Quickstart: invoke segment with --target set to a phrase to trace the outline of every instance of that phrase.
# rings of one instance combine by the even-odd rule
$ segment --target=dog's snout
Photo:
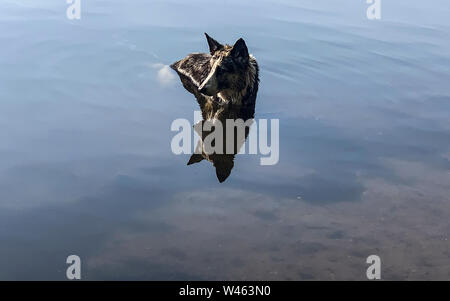
[[[216,92],[217,94],[217,84],[215,75],[212,73],[205,79],[199,87],[198,90],[201,93],[208,96],[213,96]]]
[[[210,88],[206,85],[203,85],[199,87],[198,90],[201,93],[208,96],[212,96],[213,95]]]

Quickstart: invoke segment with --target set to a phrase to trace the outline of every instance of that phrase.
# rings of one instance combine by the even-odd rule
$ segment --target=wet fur
[[[184,87],[195,96],[202,112],[203,120],[220,120],[225,128],[226,119],[241,119],[245,121],[254,118],[255,106],[259,83],[259,68],[255,58],[249,53],[243,39],[239,39],[233,46],[220,44],[205,33],[210,49],[210,53],[193,53],[171,65],[171,68],[177,72]],[[201,154],[193,154],[187,165],[199,162],[205,159],[213,163],[216,168],[217,177],[221,183],[229,176],[234,165],[234,156],[245,141],[235,141],[235,154],[206,154],[203,150]],[[205,80],[212,82],[214,78],[214,95],[207,95],[199,91],[205,84]],[[210,132],[202,132],[200,136],[204,139]],[[249,128],[245,129],[245,140],[248,136]],[[224,132],[224,142],[226,137]]]

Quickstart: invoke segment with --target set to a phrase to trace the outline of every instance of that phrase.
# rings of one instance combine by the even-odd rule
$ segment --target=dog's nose
[[[207,90],[205,86],[200,86],[202,87],[198,87],[200,88],[198,89],[200,93],[205,94],[206,94],[206,90]]]

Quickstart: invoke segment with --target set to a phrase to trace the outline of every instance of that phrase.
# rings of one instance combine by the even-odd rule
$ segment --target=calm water
[[[66,257],[74,253],[82,258],[82,278],[88,280],[158,280],[365,279],[367,255],[378,254],[381,258],[383,279],[450,279],[450,7],[447,1],[383,1],[381,21],[367,21],[365,1],[293,1],[206,1],[82,0],[81,20],[67,20],[65,1],[5,0],[0,2],[0,190],[0,279],[65,279]],[[209,162],[186,166],[189,155],[175,156],[170,149],[172,121],[177,118],[192,120],[198,107],[193,97],[184,90],[176,75],[164,67],[191,52],[206,52],[205,31],[221,42],[231,43],[243,36],[261,67],[261,82],[255,118],[280,118],[280,162],[273,166],[259,166],[259,156],[239,155],[231,175],[225,183],[219,184]]]

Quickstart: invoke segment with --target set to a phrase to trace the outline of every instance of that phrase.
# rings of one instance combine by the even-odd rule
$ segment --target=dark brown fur
[[[201,53],[190,54],[185,58],[170,65],[178,74],[185,89],[195,96],[202,112],[203,121],[221,120],[224,131],[224,150],[226,146],[225,124],[227,119],[247,121],[254,118],[255,106],[259,82],[259,69],[256,61],[253,56],[249,55],[244,40],[240,39],[232,46],[228,45],[222,45],[206,34],[211,54]],[[245,141],[237,141],[234,134],[234,153],[230,154],[207,154],[203,151],[199,154],[193,154],[190,159],[188,165],[199,162],[205,159],[213,163],[219,181],[223,182],[229,175],[234,165],[234,156]],[[200,136],[204,140],[210,132],[201,131]],[[245,139],[247,138],[249,129],[245,128]]]

